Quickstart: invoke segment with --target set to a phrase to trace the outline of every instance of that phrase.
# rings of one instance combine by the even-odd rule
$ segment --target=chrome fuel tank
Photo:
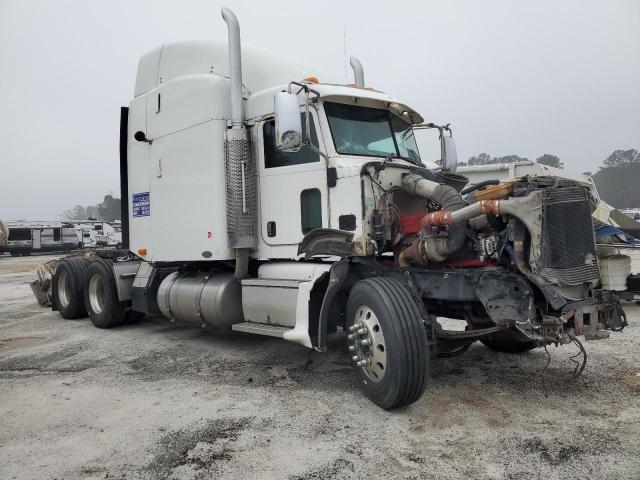
[[[176,272],[164,278],[158,290],[157,298],[159,308],[163,315],[170,319],[201,324],[205,323],[217,328],[230,329],[232,325],[243,321],[241,285],[232,273],[222,273],[198,272],[187,274],[180,274]]]

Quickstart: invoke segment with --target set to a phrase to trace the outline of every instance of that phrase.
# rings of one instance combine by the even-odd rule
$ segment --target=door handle
[[[271,221],[267,222],[267,233],[268,237],[275,237],[276,235],[276,222],[274,221]]]

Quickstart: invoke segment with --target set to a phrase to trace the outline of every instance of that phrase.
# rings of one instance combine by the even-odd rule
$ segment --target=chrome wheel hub
[[[102,279],[99,275],[95,274],[91,278],[89,282],[89,301],[92,311],[96,314],[101,314],[104,308],[105,302],[105,295],[104,284]]]
[[[67,307],[70,303],[70,293],[69,291],[70,285],[68,273],[64,271],[59,274],[58,280],[58,292],[57,290],[58,298],[60,303],[63,307]]]
[[[387,366],[387,356],[386,345],[382,328],[374,312],[368,306],[361,306],[356,311],[353,325],[349,329],[348,339],[349,345],[349,351],[352,356],[351,359],[357,367],[362,368],[365,374],[371,381],[376,382],[381,381],[385,374]]]

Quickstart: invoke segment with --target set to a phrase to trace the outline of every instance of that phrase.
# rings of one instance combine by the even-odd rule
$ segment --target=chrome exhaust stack
[[[350,64],[354,72],[354,82],[357,88],[365,88],[365,85],[363,69],[361,62],[355,57],[350,57]]]
[[[230,97],[232,128],[236,129],[240,129],[244,128],[244,120],[242,100],[242,77],[241,54],[240,27],[236,15],[229,9],[222,6],[221,11],[222,16],[228,27],[228,57],[230,85]]]
[[[244,126],[240,28],[239,23],[235,15],[230,9],[223,7],[220,12],[228,27],[228,55],[230,87],[231,128],[226,131],[225,149],[226,202],[228,247],[236,249],[236,278],[241,279],[246,277],[248,268],[249,250],[257,246],[257,182],[255,161],[252,154],[251,144]]]

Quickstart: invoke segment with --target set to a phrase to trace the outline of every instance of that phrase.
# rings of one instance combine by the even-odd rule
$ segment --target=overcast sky
[[[593,171],[615,149],[640,148],[640,1],[408,1],[225,1],[54,1],[0,0],[0,218],[55,219],[65,208],[98,203],[107,192],[119,193],[118,166],[119,106],[127,105],[132,96],[139,55],[165,42],[197,39],[226,40],[226,28],[218,10],[223,4],[233,9],[241,22],[242,41],[311,63],[332,76],[322,81],[345,82],[344,32],[346,23],[346,54],[362,60],[367,83],[405,101],[430,121],[452,123],[461,161],[483,151],[495,156],[515,154],[534,159],[544,153],[557,154],[571,171]],[[353,81],[350,68],[346,80]]]

